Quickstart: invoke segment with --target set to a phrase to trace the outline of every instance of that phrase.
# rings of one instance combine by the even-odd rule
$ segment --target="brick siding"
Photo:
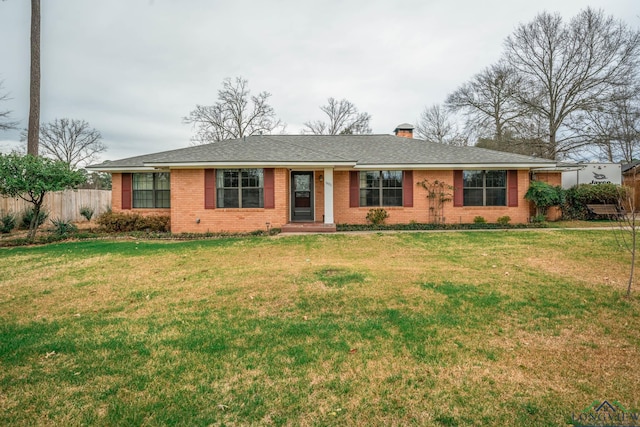
[[[202,233],[211,232],[244,232],[267,229],[267,222],[271,228],[279,228],[289,221],[290,197],[289,198],[290,172],[287,168],[275,169],[275,209],[252,208],[248,209],[219,208],[215,209],[204,209],[204,169],[175,169],[171,171],[171,209],[133,209],[129,211],[144,214],[171,214],[171,231],[175,233],[188,232]],[[529,172],[525,170],[518,170],[518,207],[454,207],[452,201],[446,202],[443,209],[443,214],[446,223],[472,223],[475,216],[483,216],[487,222],[496,222],[497,218],[507,215],[511,217],[511,223],[524,223],[530,220],[530,203],[523,198],[529,186]],[[413,174],[413,207],[384,207],[390,215],[386,222],[390,224],[417,222],[428,222],[428,201],[425,190],[415,184],[426,178],[431,181],[438,179],[453,186],[453,171],[425,171],[415,170]],[[334,219],[336,223],[365,224],[369,207],[349,207],[349,171],[336,171],[334,173]],[[315,170],[314,174],[315,192],[315,214],[317,222],[322,222],[324,213],[324,183],[319,181],[324,170]],[[114,173],[112,179],[112,211],[121,211],[122,202],[121,197],[121,174]]]

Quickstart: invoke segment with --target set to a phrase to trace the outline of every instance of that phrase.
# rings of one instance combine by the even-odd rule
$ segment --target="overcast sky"
[[[548,0],[526,1],[504,0],[321,0],[223,1],[211,0],[42,0],[41,95],[41,123],[64,117],[86,120],[101,133],[109,150],[100,157],[103,161],[189,146],[192,128],[181,121],[197,104],[213,105],[223,78],[241,76],[248,80],[251,93],[271,92],[270,102],[279,118],[287,123],[286,133],[299,134],[305,121],[323,119],[320,107],[330,97],[350,99],[360,110],[371,114],[373,133],[391,134],[398,123],[415,123],[424,106],[443,102],[446,96],[481,70],[500,59],[503,41],[519,23],[529,22],[541,11],[557,12],[569,19],[588,6],[602,10],[636,28],[640,27],[640,0]],[[28,124],[30,4],[28,0],[0,1],[0,80],[12,99],[0,105],[1,110],[11,109],[23,128]],[[0,132],[0,149],[6,151],[17,144],[19,132]]]

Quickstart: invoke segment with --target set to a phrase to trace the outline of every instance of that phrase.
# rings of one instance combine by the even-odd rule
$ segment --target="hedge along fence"
[[[86,206],[90,207],[94,209],[94,218],[109,209],[111,205],[111,190],[78,189],[80,190],[69,190],[45,194],[43,207],[49,212],[49,218],[76,222],[87,221],[80,213],[80,208]],[[24,201],[19,198],[10,198],[0,197],[0,212],[5,213],[9,212],[20,216],[24,210],[30,209],[33,205]]]

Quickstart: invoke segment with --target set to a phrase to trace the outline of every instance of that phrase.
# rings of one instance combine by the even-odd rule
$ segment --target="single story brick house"
[[[145,215],[160,214],[171,215],[171,232],[244,232],[270,228],[294,229],[302,224],[312,224],[326,231],[335,230],[335,224],[365,224],[369,209],[382,207],[390,214],[387,223],[429,222],[429,203],[426,190],[417,184],[425,179],[442,181],[453,187],[451,200],[442,207],[442,219],[447,223],[471,223],[476,216],[483,216],[489,223],[508,215],[513,223],[528,223],[531,214],[530,205],[523,197],[537,171],[556,166],[556,161],[471,147],[461,147],[432,143],[413,138],[413,126],[404,124],[397,127],[394,135],[260,135],[167,151],[92,165],[87,169],[112,173],[112,208],[114,212],[135,212]],[[539,172],[553,182],[557,177],[549,177],[549,172]]]

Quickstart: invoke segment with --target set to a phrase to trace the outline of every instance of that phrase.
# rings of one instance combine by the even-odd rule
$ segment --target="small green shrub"
[[[532,223],[542,223],[546,222],[546,216],[543,214],[539,214],[532,217],[531,220]]]
[[[476,224],[486,224],[487,222],[485,218],[481,216],[476,216],[475,218],[474,216],[473,223]]]
[[[170,231],[170,217],[165,215],[154,215],[145,217],[135,213],[109,212],[105,212],[95,220],[106,232],[130,232],[134,231],[157,232],[166,232]]]
[[[549,207],[562,205],[565,198],[565,191],[559,186],[553,186],[547,183],[540,181],[532,181],[529,188],[525,194],[524,198],[529,201],[533,202],[537,211],[537,215],[545,214]]]
[[[54,234],[61,237],[69,235],[69,234],[77,232],[78,229],[77,226],[68,220],[56,219],[50,219],[54,227]]]
[[[380,225],[384,224],[386,220],[389,216],[388,212],[382,208],[374,208],[369,210],[366,216],[366,220],[373,225]]]
[[[23,229],[29,229],[31,222],[35,215],[34,208],[27,208],[22,212],[22,216],[20,226]],[[40,209],[36,223],[36,229],[40,226],[45,222],[50,213],[43,208]]]
[[[498,218],[497,218],[496,222],[500,225],[505,226],[509,224],[511,220],[510,216],[502,216]]]
[[[0,233],[7,234],[11,232],[16,226],[16,216],[12,213],[8,212],[0,214]]]
[[[81,207],[80,208],[80,213],[87,221],[91,221],[92,218],[95,212],[93,208],[89,206],[83,206]]]

